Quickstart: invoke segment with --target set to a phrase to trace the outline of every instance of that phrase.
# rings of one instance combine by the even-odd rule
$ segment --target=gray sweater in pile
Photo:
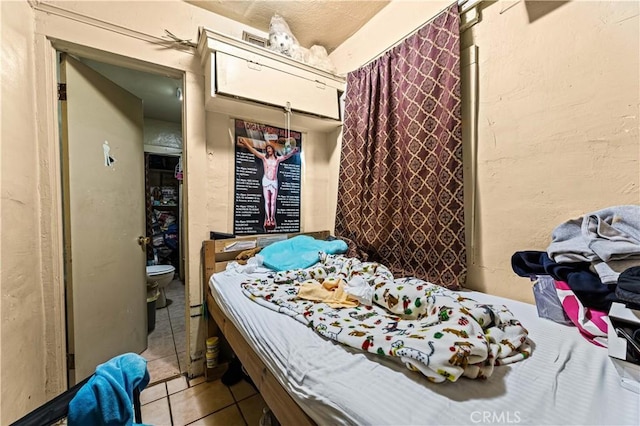
[[[552,236],[552,241],[546,252],[552,260],[558,263],[590,262],[593,269],[605,284],[616,283],[620,273],[633,266],[640,266],[640,205],[623,205],[603,209],[563,223],[554,229]]]

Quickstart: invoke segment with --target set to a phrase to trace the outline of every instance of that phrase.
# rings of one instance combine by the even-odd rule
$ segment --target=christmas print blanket
[[[399,357],[410,370],[422,372],[432,382],[455,381],[462,376],[470,378],[488,378],[496,365],[512,363],[527,358],[531,352],[527,340],[527,331],[506,307],[481,304],[458,293],[416,278],[395,279],[386,266],[372,262],[362,262],[357,259],[320,253],[320,262],[309,268],[278,272],[268,278],[251,280],[242,284],[244,294],[259,304],[288,315],[307,325],[323,336],[345,345],[384,356]],[[334,309],[326,303],[297,298],[301,283],[311,280],[321,283],[327,280],[343,280],[347,282],[355,278],[365,280],[374,289],[372,306],[339,307]]]

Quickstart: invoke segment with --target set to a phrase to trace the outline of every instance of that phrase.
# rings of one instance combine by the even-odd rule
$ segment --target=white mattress
[[[594,346],[581,337],[576,328],[564,326],[537,317],[535,306],[476,292],[466,292],[466,296],[483,303],[506,304],[527,329],[534,349],[531,358],[511,365],[498,367],[487,381],[462,378],[454,383],[432,384],[420,375],[389,359],[351,349],[323,338],[295,319],[258,305],[242,294],[239,284],[249,276],[227,271],[214,274],[209,284],[223,312],[228,316],[276,377],[309,416],[319,424],[401,425],[520,424],[545,425],[640,425],[640,395],[621,387],[619,377],[605,349]]]

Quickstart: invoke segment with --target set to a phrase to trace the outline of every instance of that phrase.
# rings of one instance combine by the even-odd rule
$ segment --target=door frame
[[[158,74],[174,78],[180,78],[184,89],[185,73],[163,67],[146,64],[136,59],[126,58],[107,52],[101,52],[87,47],[56,40],[50,43],[56,54],[56,79],[55,96],[58,92],[57,82],[61,79],[58,73],[59,66],[58,61],[58,54],[67,54],[108,64],[150,73]],[[70,371],[68,355],[68,318],[67,311],[74,308],[69,306],[67,294],[68,278],[66,272],[65,248],[62,253],[62,296],[64,300],[64,308],[62,312],[64,319],[63,333],[64,337],[64,367],[66,371],[66,377],[67,387],[69,387],[69,378]],[[60,203],[61,209],[60,213],[62,224],[66,224],[63,194],[65,183],[60,173],[59,195],[61,199]],[[63,154],[60,144],[58,144],[59,155],[56,165],[61,174],[63,170]],[[61,115],[61,103],[56,101],[57,113]],[[62,227],[62,246],[65,247],[65,231]],[[57,129],[58,138],[61,142],[61,130],[59,125]],[[184,127],[181,121],[184,154]],[[144,157],[144,140],[141,149]],[[146,195],[141,194],[143,204]],[[183,167],[185,175],[187,167]],[[182,107],[184,116],[184,102]]]
[[[43,95],[37,97],[36,112],[40,122],[37,131],[40,162],[40,182],[42,280],[44,300],[50,301],[44,305],[47,377],[45,393],[50,398],[67,389],[66,314],[64,271],[64,246],[62,196],[62,175],[59,121],[59,109],[57,95],[57,52],[59,51],[111,64],[182,79],[184,99],[182,110],[184,189],[183,208],[186,226],[184,230],[185,258],[185,315],[192,317],[188,329],[186,350],[190,355],[188,369],[190,375],[198,375],[198,368],[191,362],[197,343],[190,338],[194,328],[197,335],[199,318],[194,321],[193,309],[201,307],[190,299],[203,300],[200,293],[190,294],[190,288],[200,289],[199,277],[200,261],[190,262],[189,249],[188,193],[190,188],[188,180],[189,170],[200,170],[197,179],[202,179],[206,168],[205,125],[203,72],[198,61],[186,61],[176,52],[178,69],[164,65],[159,56],[167,56],[166,52],[154,53],[158,46],[128,34],[116,34],[116,41],[108,41],[105,50],[89,46],[91,37],[85,35],[87,21],[78,24],[77,19],[66,19],[63,26],[58,22],[48,22],[49,14],[36,9],[36,21],[40,18],[35,36],[36,80],[37,91]],[[188,161],[188,141],[190,135],[195,135],[192,140],[201,142],[202,149],[193,149],[194,161]],[[141,45],[145,48],[135,57],[125,56],[130,50],[139,51]],[[205,234],[206,224],[200,226],[194,234]],[[64,31],[72,42],[63,40],[60,33]],[[157,55],[158,60],[148,61],[145,57]],[[100,29],[96,24],[90,23],[95,29]],[[195,112],[187,115],[187,109]],[[194,108],[200,106],[201,112]],[[192,51],[188,56],[195,56]]]
[[[146,219],[144,159],[144,114],[143,101],[74,56],[59,52],[59,61],[65,67],[59,66],[60,80],[67,84],[67,93],[76,93],[77,98],[58,103],[61,114],[62,181],[65,259],[65,274],[67,355],[75,362],[67,365],[69,385],[75,384],[91,374],[97,365],[116,355],[126,352],[142,353],[147,347],[147,310],[145,284],[146,250],[140,250],[138,238],[146,233]],[[109,140],[111,147],[119,148],[120,173],[114,174],[82,161],[97,152],[84,143],[88,132],[94,137],[99,136],[94,130],[87,130],[81,121],[85,119],[97,125],[96,129],[116,126]],[[131,206],[131,212],[122,210],[114,215],[100,208],[84,208],[84,191],[91,191],[96,201],[105,202],[99,194],[102,184],[114,191],[126,185],[139,190],[129,193],[128,201],[138,206]],[[127,253],[127,259],[122,259],[112,253],[105,254],[105,259],[118,262],[118,273],[95,260],[101,250],[94,245],[98,235],[108,239],[113,232],[128,238],[120,242],[104,242],[108,245],[115,244],[120,252]],[[105,278],[97,280],[103,284],[77,285],[94,273],[97,267],[112,280],[108,282],[117,288],[116,293],[105,289]],[[123,194],[119,191],[106,196],[110,201],[105,205],[115,205]],[[121,315],[110,315],[102,301],[112,308],[125,308]],[[108,323],[94,318],[91,312],[102,311]],[[96,227],[96,219],[107,221],[112,228]],[[94,103],[105,115],[86,111]],[[109,321],[110,317],[120,329],[127,329],[125,333],[115,331]],[[105,326],[113,331],[101,335],[95,332]],[[126,270],[129,280],[119,276]],[[132,286],[130,280],[133,276],[138,285]],[[101,139],[94,148],[101,148]],[[104,162],[101,154],[97,160]],[[88,256],[86,250],[94,254]]]

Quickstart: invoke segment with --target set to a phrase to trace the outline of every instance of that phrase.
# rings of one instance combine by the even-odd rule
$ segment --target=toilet
[[[174,279],[175,267],[171,265],[154,265],[146,267],[147,281],[148,284],[157,284],[160,294],[156,303],[156,309],[167,307],[167,300],[165,296],[165,287]]]

